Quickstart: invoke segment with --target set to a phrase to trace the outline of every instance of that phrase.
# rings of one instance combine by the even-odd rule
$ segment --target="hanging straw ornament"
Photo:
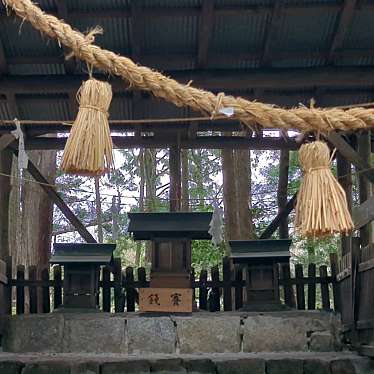
[[[304,173],[297,199],[295,226],[301,235],[309,237],[323,237],[336,233],[347,234],[354,228],[351,216],[348,209],[345,192],[333,175],[330,168],[331,164],[330,151],[326,143],[320,141],[316,141],[311,143],[302,145],[299,151],[299,161]]]
[[[95,176],[104,174],[113,168],[112,145],[108,120],[109,115],[108,112],[112,97],[112,89],[109,83],[91,78],[83,83],[77,94],[77,100],[79,104],[79,112],[73,125],[65,147],[61,168],[65,172],[79,175],[90,176]]]

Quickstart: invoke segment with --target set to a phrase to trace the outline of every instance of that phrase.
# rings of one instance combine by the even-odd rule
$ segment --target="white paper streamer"
[[[228,117],[230,117],[234,115],[234,108],[232,107],[224,107],[220,109],[219,108],[219,113],[223,114]]]
[[[14,122],[16,126],[16,130],[14,130],[10,133],[17,139],[18,139],[18,166],[20,171],[27,168],[28,164],[28,157],[25,151],[24,140],[24,135],[21,128],[19,120],[15,117]]]
[[[223,240],[223,212],[218,205],[218,204],[214,203],[214,210],[213,212],[211,221],[209,225],[209,233],[212,237],[211,242],[216,246],[218,246]]]

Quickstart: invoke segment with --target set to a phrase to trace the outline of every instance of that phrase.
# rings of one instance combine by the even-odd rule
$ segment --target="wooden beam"
[[[213,90],[239,91],[250,89],[279,90],[290,90],[324,88],[331,90],[336,89],[356,89],[361,87],[374,88],[374,67],[328,67],[326,68],[266,69],[258,69],[249,71],[231,70],[216,70],[171,71],[166,73],[182,83],[187,83],[192,80],[193,86]],[[5,94],[11,92],[22,94],[40,94],[76,92],[85,76],[78,75],[70,76],[63,76],[55,75],[53,76],[8,76],[0,78],[0,93]],[[110,81],[114,92],[125,92],[127,87],[123,80],[113,77]]]
[[[198,50],[197,63],[197,68],[205,68],[208,63],[209,50],[209,46],[214,26],[214,0],[202,0],[202,10],[200,15],[199,26]]]
[[[87,243],[96,243],[95,239],[85,227],[82,223],[70,209],[57,192],[54,187],[50,185],[47,179],[43,176],[35,165],[29,159],[27,170],[30,174],[39,184],[39,185],[45,192],[48,196],[57,206],[61,211],[67,220],[75,227],[77,231]],[[12,148],[13,154],[18,157],[18,151]]]
[[[273,54],[273,47],[276,43],[278,39],[278,32],[281,22],[281,17],[282,11],[286,0],[279,0],[275,1],[271,16],[269,23],[267,27],[266,33],[263,50],[261,66],[267,66],[271,65]]]
[[[15,142],[15,137],[11,134],[5,134],[1,136],[0,137],[0,152],[7,148],[14,140]]]
[[[345,0],[342,8],[337,26],[333,37],[328,56],[328,63],[332,63],[334,61],[336,52],[338,50],[342,47],[345,37],[352,23],[354,15],[354,11],[358,0]]]
[[[353,209],[352,216],[354,223],[355,229],[359,229],[366,225],[374,220],[374,196],[371,196],[371,197],[361,204]]]
[[[284,209],[280,212],[277,215],[268,226],[262,234],[261,233],[260,239],[266,239],[270,238],[275,231],[276,231],[279,226],[279,225],[284,218],[287,217],[294,208],[296,203],[297,197],[297,193],[295,193],[292,197],[287,203]]]
[[[64,46],[62,46],[63,54],[64,54],[64,58],[63,65],[64,63],[65,72],[68,74],[72,74],[75,72],[76,68],[75,58],[73,55],[70,59],[66,59],[70,52],[70,50]],[[67,5],[65,0],[56,0],[57,16],[61,19],[68,23],[68,10]]]
[[[331,132],[328,137],[328,139],[346,159],[356,167],[359,171],[363,171],[359,174],[365,177],[372,183],[374,183],[374,170],[367,170],[371,168],[370,167],[369,163],[365,160],[346,142],[342,136],[336,132]]]
[[[248,138],[236,136],[229,137],[223,136],[200,136],[193,139],[181,139],[179,142],[181,148],[193,149],[194,148],[221,149],[232,149],[268,150],[281,149],[295,150],[299,148],[299,145],[294,138],[290,138],[286,139],[265,137],[261,138]],[[175,136],[164,137],[160,138],[151,136],[112,136],[114,148],[120,149],[144,147],[145,148],[168,148],[177,144]],[[25,142],[25,148],[28,150],[60,150],[64,149],[67,139],[62,137],[56,138],[39,137],[35,138],[28,138]]]
[[[6,57],[4,48],[3,43],[0,37],[0,76],[8,73],[8,65]]]
[[[370,162],[371,160],[371,146],[370,131],[366,131],[361,133],[357,134],[357,144],[358,152],[364,164],[363,165],[371,166]],[[374,170],[371,170],[372,179],[365,178],[366,175],[364,173],[360,173],[358,177],[359,191],[359,198],[360,204],[364,203],[371,197],[372,193],[372,185],[369,181],[370,179],[373,184],[374,182]],[[372,233],[373,231],[371,223],[368,224],[360,228],[360,234],[361,244],[363,247],[369,245],[373,240]]]

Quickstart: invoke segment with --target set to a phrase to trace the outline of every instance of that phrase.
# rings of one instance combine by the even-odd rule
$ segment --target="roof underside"
[[[374,101],[374,1],[292,0],[285,1],[257,0],[215,0],[213,8],[208,5],[212,2],[201,0],[108,0],[39,0],[39,5],[46,11],[64,19],[75,28],[83,32],[98,25],[104,29],[104,34],[96,37],[96,44],[122,55],[129,56],[137,62],[163,71],[182,82],[194,81],[194,85],[217,92],[221,91],[288,107],[301,103],[308,105],[313,96],[318,106],[336,106]],[[12,15],[7,16],[4,6],[0,4],[0,119],[18,118],[37,120],[72,120],[76,114],[75,92],[86,75],[86,66],[78,61],[63,59],[69,51],[61,49],[56,41],[47,39],[29,25]],[[196,115],[185,108],[177,108],[171,104],[152,99],[150,95],[126,90],[126,84],[116,83],[114,89],[115,93],[110,112],[110,119],[166,118]]]

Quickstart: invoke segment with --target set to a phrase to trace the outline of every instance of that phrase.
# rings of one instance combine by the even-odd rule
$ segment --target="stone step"
[[[367,358],[362,357],[350,352],[328,353],[317,353],[290,352],[286,353],[247,353],[225,354],[179,355],[150,355],[94,354],[24,354],[0,353],[0,374],[123,374],[127,373],[138,374],[154,373],[163,374],[189,373],[200,374],[206,373],[225,374],[374,374],[374,362]]]
[[[242,313],[229,312],[219,313],[195,313],[191,316],[146,317],[137,313],[127,314],[61,314],[55,313],[40,315],[13,316],[4,321],[1,341],[3,351],[12,352],[69,353],[111,353],[142,354],[159,353],[172,354],[262,352],[291,351],[337,351],[342,348],[340,337],[340,322],[334,314],[330,313],[304,311],[306,312]]]

